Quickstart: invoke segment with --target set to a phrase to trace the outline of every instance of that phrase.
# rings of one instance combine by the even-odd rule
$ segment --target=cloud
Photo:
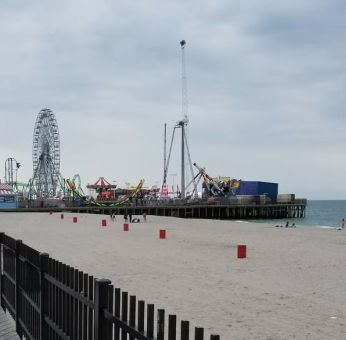
[[[0,161],[12,155],[23,163],[20,174],[24,180],[31,176],[31,147],[33,127],[39,109],[48,107],[56,113],[61,137],[61,168],[66,178],[80,172],[83,182],[92,182],[102,175],[122,183],[126,181],[136,182],[143,177],[151,184],[162,181],[163,143],[163,124],[167,122],[171,131],[175,122],[181,118],[180,50],[179,41],[184,38],[187,42],[186,50],[190,125],[189,130],[190,147],[193,160],[207,168],[211,175],[230,175],[236,178],[279,181],[282,190],[316,198],[346,198],[340,186],[345,166],[342,147],[346,141],[343,130],[345,99],[345,15],[346,5],[341,1],[293,1],[256,0],[243,2],[177,1],[166,3],[156,1],[134,2],[116,1],[65,1],[55,2],[2,1],[0,5],[0,38],[2,45],[0,59],[0,114],[2,127],[0,137]],[[170,173],[179,173],[179,146],[176,142]],[[332,174],[327,191],[308,182],[323,182],[327,176],[328,168]]]

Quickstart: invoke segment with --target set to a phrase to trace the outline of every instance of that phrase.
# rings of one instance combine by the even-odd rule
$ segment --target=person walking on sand
[[[117,212],[115,210],[111,215],[111,219],[113,222],[116,221],[116,216]]]
[[[341,225],[342,229],[346,228],[345,227],[345,220],[346,219],[342,218]]]
[[[147,215],[145,211],[143,214],[143,221],[146,222],[146,219]]]

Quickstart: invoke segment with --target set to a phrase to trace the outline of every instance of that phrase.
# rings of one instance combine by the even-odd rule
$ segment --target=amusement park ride
[[[21,165],[15,158],[8,158],[5,163],[5,180],[19,196],[21,201],[37,201],[52,200],[77,203],[78,205],[82,204],[104,206],[114,206],[123,204],[143,194],[143,188],[144,180],[142,179],[134,189],[119,189],[115,190],[117,186],[109,183],[102,177],[92,185],[88,185],[87,188],[96,190],[97,194],[96,200],[86,196],[82,188],[80,175],[76,174],[72,179],[64,179],[60,172],[60,143],[58,125],[54,113],[48,109],[44,109],[39,112],[35,123],[33,137],[33,174],[28,183],[26,184],[17,181],[17,172]]]
[[[84,200],[85,195],[81,185],[81,180],[79,174],[77,174],[71,179],[66,179],[67,188],[70,194],[69,196],[73,199],[71,200]]]
[[[202,189],[204,194],[208,196],[222,196],[232,193],[239,185],[240,181],[227,178],[212,178],[206,173],[205,168],[199,167],[196,163],[192,163],[186,131],[189,123],[188,114],[187,80],[185,55],[186,41],[182,40],[180,44],[182,55],[181,63],[182,99],[182,119],[175,124],[172,134],[168,157],[166,153],[166,123],[164,131],[164,161],[163,182],[160,194],[158,188],[143,188],[144,182],[142,178],[136,187],[122,189],[108,182],[104,177],[100,177],[94,184],[88,184],[87,188],[96,191],[96,199],[86,196],[82,188],[80,175],[76,175],[72,178],[65,179],[60,172],[60,141],[58,125],[54,113],[49,109],[45,108],[38,113],[34,127],[32,151],[33,169],[33,174],[28,184],[17,182],[17,172],[21,165],[15,158],[8,158],[5,163],[5,181],[18,193],[21,200],[29,202],[33,201],[58,200],[66,202],[73,202],[79,204],[86,204],[102,206],[115,206],[131,202],[135,199],[147,197],[155,199],[168,197],[170,193],[168,189],[167,179],[176,129],[181,129],[181,178],[180,193],[177,187],[176,197],[183,199],[195,199],[199,198],[197,187],[203,179]],[[185,184],[186,172],[185,166],[186,160],[187,155],[191,179],[187,185]],[[198,172],[195,176],[193,166],[197,168]]]
[[[192,163],[186,132],[189,123],[188,114],[187,78],[186,75],[186,60],[185,55],[186,41],[182,40],[180,43],[182,54],[182,68],[181,72],[182,92],[182,120],[178,122],[174,126],[169,149],[168,158],[166,156],[166,123],[164,129],[164,162],[163,181],[161,193],[161,196],[168,196],[169,192],[167,182],[167,177],[175,134],[176,129],[181,129],[181,191],[178,196],[183,199],[187,198],[192,199],[199,199],[198,186],[202,178],[203,179],[202,190],[202,196],[207,197],[217,197],[231,195],[235,195],[235,191],[240,185],[240,181],[235,179],[231,179],[228,177],[211,178],[206,172],[204,168],[199,167],[196,163]],[[190,182],[185,186],[185,153],[187,154],[191,177]],[[193,166],[197,168],[198,172],[196,176],[194,173]]]
[[[170,146],[169,149],[168,158],[166,158],[166,123],[164,130],[164,171],[162,188],[161,195],[163,196],[168,195],[167,184],[167,177],[171,156],[172,148],[174,140],[175,134],[176,129],[181,129],[181,191],[179,195],[182,199],[186,199],[186,193],[188,188],[185,184],[185,151],[187,154],[190,168],[191,176],[191,182],[190,182],[193,186],[194,198],[197,198],[198,193],[197,190],[197,185],[195,181],[195,177],[192,164],[186,133],[186,130],[189,122],[188,115],[188,104],[187,87],[186,66],[185,49],[186,45],[186,41],[182,40],[180,43],[182,54],[182,117],[183,117],[181,121],[177,122],[173,129]]]
[[[14,190],[18,190],[17,173],[21,165],[16,159],[12,158],[8,158],[5,162],[5,182],[11,186]]]
[[[102,206],[118,206],[130,202],[134,199],[143,197],[147,192],[143,187],[144,183],[144,179],[141,179],[137,186],[133,188],[120,189],[115,185],[108,182],[104,177],[100,177],[94,184],[88,184],[87,187],[89,189],[95,190],[97,193],[96,201],[91,201],[91,204]]]
[[[60,143],[58,126],[53,112],[48,109],[42,109],[39,113],[36,120],[33,137],[33,175],[28,184],[28,194],[30,199],[34,198],[63,197],[66,190],[64,180],[60,173]]]

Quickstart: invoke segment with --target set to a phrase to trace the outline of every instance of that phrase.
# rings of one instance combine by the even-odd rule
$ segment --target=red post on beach
[[[106,227],[107,225],[107,220],[106,219],[102,219],[102,225],[101,223],[102,227]]]
[[[246,245],[238,245],[238,252],[237,257],[240,258],[246,258]]]
[[[64,214],[61,214],[60,217],[61,220],[65,219],[64,218]]]
[[[77,223],[77,217],[73,217],[73,223]]]
[[[124,223],[123,226],[123,231],[129,231],[129,224],[128,223]]]
[[[160,230],[159,234],[159,238],[161,239],[165,239],[166,237],[166,230]]]

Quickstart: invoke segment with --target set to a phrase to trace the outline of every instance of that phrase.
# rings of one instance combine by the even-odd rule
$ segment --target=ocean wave
[[[317,225],[312,227],[315,227],[323,229],[334,229],[338,228],[334,226],[320,225]]]

